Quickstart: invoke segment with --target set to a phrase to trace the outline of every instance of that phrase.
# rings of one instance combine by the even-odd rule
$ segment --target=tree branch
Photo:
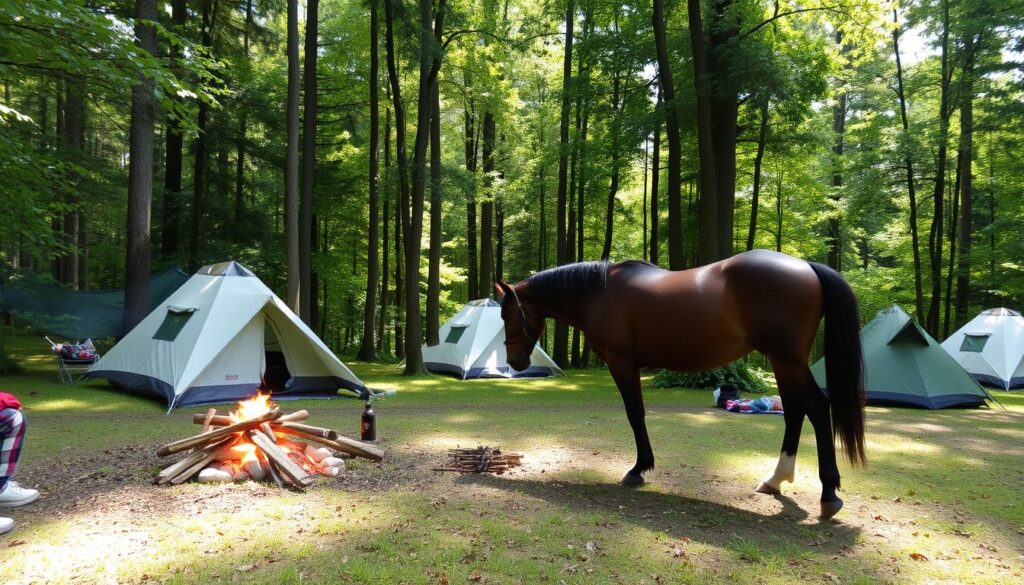
[[[739,35],[741,40],[753,34],[759,30],[777,20],[790,15],[801,13],[819,11],[826,11],[840,13],[844,13],[844,11],[835,7],[829,6],[821,6],[823,7],[802,8],[780,13],[776,12],[772,17],[758,24],[751,29]]]

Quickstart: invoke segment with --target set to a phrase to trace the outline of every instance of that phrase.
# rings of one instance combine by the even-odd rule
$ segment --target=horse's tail
[[[853,465],[866,463],[864,443],[864,406],[865,396],[863,383],[862,352],[859,334],[858,304],[851,288],[835,270],[822,264],[811,262],[810,266],[816,274],[822,286],[824,321],[824,344],[826,384],[831,404],[831,413],[834,436],[838,436],[849,460]]]

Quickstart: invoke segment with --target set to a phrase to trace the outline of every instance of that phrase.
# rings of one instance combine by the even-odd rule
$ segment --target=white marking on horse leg
[[[795,470],[796,454],[791,455],[782,452],[776,467],[772,475],[765,478],[762,482],[762,487],[770,488],[766,493],[781,493],[780,487],[783,481],[792,482],[795,480]],[[757,491],[764,491],[760,489]]]

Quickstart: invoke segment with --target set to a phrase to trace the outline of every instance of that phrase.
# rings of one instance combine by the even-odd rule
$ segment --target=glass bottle
[[[365,405],[365,408],[361,416],[360,427],[360,438],[365,441],[376,441],[376,416],[373,410],[371,402],[367,401]]]

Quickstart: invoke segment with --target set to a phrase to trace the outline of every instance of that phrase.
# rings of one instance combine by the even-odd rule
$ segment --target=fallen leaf
[[[447,573],[442,573],[440,576],[439,581],[439,585],[449,585],[449,581]]]
[[[241,572],[248,572],[254,569],[256,565],[252,564],[244,564],[246,565],[241,565],[237,567],[236,566],[236,571]]]
[[[827,572],[822,575],[823,580],[833,583],[840,583],[839,577],[835,573]]]
[[[19,539],[11,541],[8,545],[8,547],[12,547],[24,545],[27,541],[20,539]]]
[[[480,582],[482,578],[482,576],[477,570],[473,570],[467,579],[471,582]]]
[[[928,558],[924,555],[920,553],[916,552],[914,552],[909,555],[911,559],[919,561],[928,561]]]

